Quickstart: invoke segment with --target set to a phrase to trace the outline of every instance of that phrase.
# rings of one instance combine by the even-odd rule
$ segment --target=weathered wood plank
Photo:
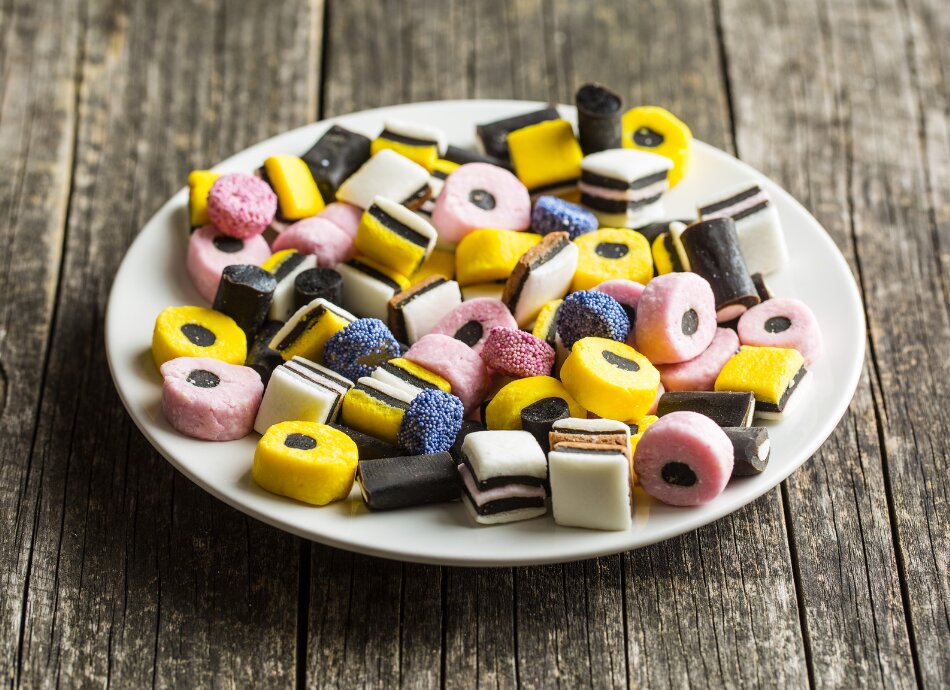
[[[294,684],[298,542],[221,504],[175,472],[146,443],[123,410],[110,381],[103,349],[101,322],[110,281],[125,249],[149,215],[182,183],[191,167],[207,165],[261,138],[311,120],[316,110],[314,25],[321,13],[318,3],[246,4],[239,12],[228,2],[127,3],[92,1],[85,15],[78,135],[61,286],[31,478],[22,493],[34,506],[24,520],[36,524],[28,583],[21,681],[25,686],[75,685],[257,687]]]
[[[76,77],[82,28],[79,5],[73,2],[66,7],[9,0],[0,4],[0,156],[5,165],[0,181],[0,291],[4,298],[0,303],[0,519],[6,527],[0,537],[0,677],[9,685],[17,675],[22,625],[24,585],[30,573],[37,494],[25,490],[34,468],[29,458],[33,444],[51,318],[61,256],[76,122]]]
[[[863,379],[848,417],[813,461],[788,482],[789,505],[816,683],[834,688],[859,676],[866,685],[912,686],[915,672],[925,685],[941,687],[949,674],[947,569],[950,541],[947,519],[948,472],[946,430],[950,424],[944,405],[947,371],[947,308],[931,204],[942,203],[939,213],[946,217],[947,203],[928,199],[920,127],[930,121],[929,132],[947,126],[946,110],[937,118],[933,99],[918,111],[900,3],[723,2],[726,45],[734,84],[739,152],[781,182],[813,210],[846,253],[862,285],[869,322],[871,386]],[[899,548],[895,555],[891,522],[895,525]],[[946,166],[936,151],[937,175]],[[904,619],[904,605],[909,605],[910,631]],[[908,386],[909,381],[928,381],[925,386]],[[747,41],[750,31],[763,40]]]

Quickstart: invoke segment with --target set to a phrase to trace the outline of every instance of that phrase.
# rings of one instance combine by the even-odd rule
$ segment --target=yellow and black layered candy
[[[802,355],[796,350],[788,348],[743,346],[737,354],[730,358],[717,377],[715,384],[715,391],[728,391],[751,392],[755,395],[755,416],[765,418],[780,418],[787,409],[788,404],[794,393],[799,390],[801,384],[807,373]]]
[[[404,390],[370,377],[362,377],[345,395],[341,412],[341,423],[356,430],[373,436],[394,445],[398,445],[397,437],[403,417],[413,397]]]
[[[297,310],[271,340],[270,347],[281,355],[286,362],[297,355],[318,363],[323,363],[323,353],[326,342],[331,336],[356,320],[355,316],[322,298],[319,298]]]
[[[423,263],[434,247],[437,235],[431,224],[402,205],[384,197],[377,197],[363,215],[355,239],[355,245],[357,252],[405,276],[412,275]]]

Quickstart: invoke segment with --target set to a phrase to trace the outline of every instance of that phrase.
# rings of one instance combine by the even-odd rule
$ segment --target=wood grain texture
[[[148,217],[185,179],[190,167],[207,165],[264,137],[306,122],[315,115],[313,11],[305,2],[246,5],[241,13],[225,2],[124,3],[101,0],[84,8],[78,134],[61,281],[30,482],[22,489],[24,505],[34,506],[25,520],[35,525],[26,591],[21,683],[26,686],[190,686],[255,687],[294,685],[298,542],[288,535],[266,527],[221,504],[170,468],[133,427],[112,387],[105,360],[101,325],[108,289],[123,252]]]

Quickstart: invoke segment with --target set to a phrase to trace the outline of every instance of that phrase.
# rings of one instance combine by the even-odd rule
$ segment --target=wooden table
[[[428,2],[163,0],[159,2],[1,0],[0,5],[0,294],[0,557],[0,667],[9,686],[226,687],[353,685],[468,688],[474,686],[841,686],[946,687],[950,684],[950,406],[950,14],[942,0],[752,0]],[[184,182],[189,169],[206,166],[263,138],[319,118],[377,105],[430,99],[492,97],[570,101],[577,85],[596,78],[638,103],[661,103],[684,117],[698,138],[736,153],[784,185],[818,217],[844,252],[862,288],[870,332],[865,370],[850,410],[821,451],[777,490],[714,525],[641,551],[566,565],[490,570],[427,567],[363,557],[306,542],[260,524],[212,498],[172,469],[137,432],[117,398],[105,362],[102,321],[108,290],[124,251],[149,216]]]

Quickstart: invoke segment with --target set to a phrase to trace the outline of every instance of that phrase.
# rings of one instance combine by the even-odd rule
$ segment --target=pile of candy
[[[788,260],[779,217],[764,188],[755,181],[696,202],[697,220],[664,220],[663,196],[689,172],[693,137],[685,124],[660,107],[624,108],[619,95],[591,83],[577,91],[578,132],[552,107],[477,126],[481,153],[450,146],[441,130],[392,119],[374,140],[335,124],[302,156],[272,155],[254,175],[194,171],[189,177],[191,234],[186,263],[195,288],[212,306],[168,307],[156,319],[152,352],[164,379],[163,412],[174,429],[196,438],[219,442],[261,433],[252,462],[252,477],[266,490],[318,506],[347,498],[357,480],[369,509],[386,510],[461,499],[475,523],[504,523],[551,513],[560,525],[609,530],[630,529],[634,483],[659,501],[678,506],[700,505],[715,498],[732,478],[763,472],[771,452],[768,430],[752,421],[786,414],[812,362],[821,355],[822,337],[810,308],[796,300],[773,298],[761,278]]]

